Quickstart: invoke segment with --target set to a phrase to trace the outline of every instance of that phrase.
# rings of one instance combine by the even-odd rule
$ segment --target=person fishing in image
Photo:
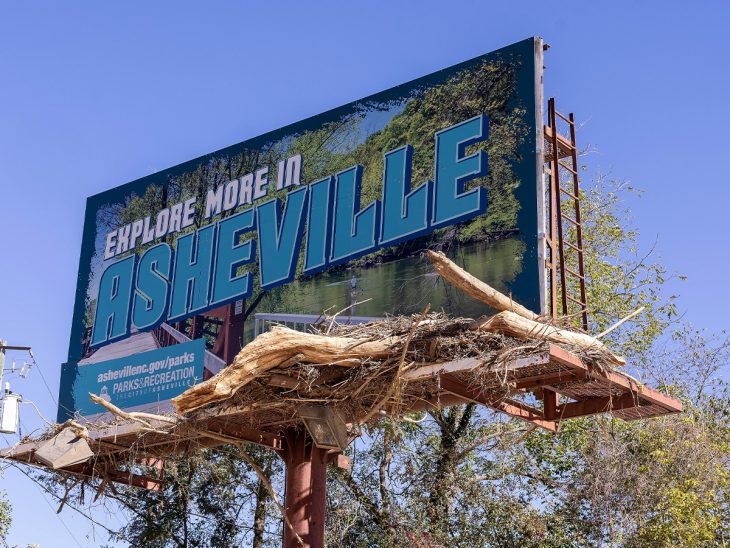
[[[350,310],[350,314],[355,314],[355,308],[357,303],[358,285],[358,280],[355,274],[353,272],[353,276],[350,280],[350,302],[351,306]],[[364,291],[361,287],[360,292]]]

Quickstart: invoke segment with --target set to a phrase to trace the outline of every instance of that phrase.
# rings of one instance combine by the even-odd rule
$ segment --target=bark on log
[[[475,329],[498,333],[522,339],[531,340],[540,339],[552,342],[573,345],[585,350],[602,351],[613,364],[621,366],[627,364],[624,358],[613,353],[600,341],[589,335],[562,329],[522,317],[512,311],[504,311],[494,316],[479,320],[474,325]]]
[[[525,318],[532,320],[538,320],[538,315],[513,300],[467,272],[455,264],[442,253],[428,250],[427,255],[433,264],[438,274],[453,285],[475,299],[480,301],[499,311],[511,311]]]
[[[390,337],[377,341],[340,337],[325,336],[299,332],[282,326],[276,326],[268,332],[261,335],[242,349],[231,364],[210,379],[194,386],[171,400],[178,414],[189,412],[211,403],[229,399],[242,387],[265,371],[277,367],[298,354],[302,355],[299,361],[304,363],[350,365],[353,358],[384,357],[392,354],[394,345],[401,341],[401,337]]]

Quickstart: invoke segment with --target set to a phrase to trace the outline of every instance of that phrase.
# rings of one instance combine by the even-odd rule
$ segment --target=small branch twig
[[[602,332],[595,336],[596,339],[602,338],[604,336],[608,334],[620,326],[627,321],[631,319],[639,314],[645,310],[645,306],[642,306],[637,309]]]
[[[368,302],[372,300],[372,297],[361,301],[356,302],[344,308],[336,313],[332,317],[327,330],[325,334],[329,334],[333,326],[338,315],[360,304]]]
[[[89,396],[91,401],[100,405],[115,415],[141,424],[149,431],[164,434],[168,434],[168,432],[154,428],[148,421],[155,420],[173,425],[177,424],[178,420],[159,415],[140,412],[126,412],[118,407],[94,394],[90,393]]]

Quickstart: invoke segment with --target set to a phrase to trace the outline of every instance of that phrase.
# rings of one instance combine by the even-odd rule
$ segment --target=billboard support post
[[[324,546],[326,498],[327,450],[317,447],[304,429],[290,429],[285,433],[286,447],[284,454],[286,466],[285,502],[286,516],[289,523],[284,525],[284,548],[297,548],[301,546],[299,539],[307,546],[314,548],[320,548]]]

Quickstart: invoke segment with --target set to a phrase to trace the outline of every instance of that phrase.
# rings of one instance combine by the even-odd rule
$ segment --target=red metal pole
[[[310,535],[313,546],[320,547],[324,547],[326,504],[327,468],[327,451],[312,445],[311,452],[311,494],[310,517]]]
[[[285,458],[287,467],[286,474],[286,488],[285,505],[288,519],[292,528],[284,524],[284,548],[297,548],[301,546],[296,537],[297,534],[308,548],[324,548],[327,460],[326,451],[315,446],[304,430],[290,430],[285,434],[286,444]]]
[[[242,311],[245,301],[241,307],[241,311],[237,314],[235,310],[236,306],[235,303],[227,305],[225,309],[224,323],[222,328],[224,332],[224,342],[222,359],[229,365],[240,351],[242,347],[243,333],[243,316]]]

